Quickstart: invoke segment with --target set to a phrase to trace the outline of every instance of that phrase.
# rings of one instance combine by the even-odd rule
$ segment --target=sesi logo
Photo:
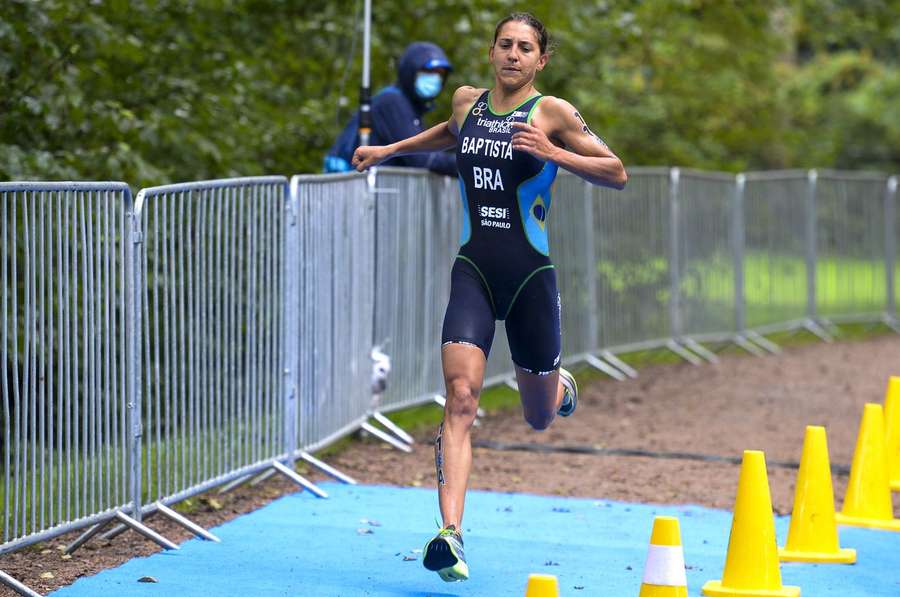
[[[479,214],[481,218],[509,219],[509,208],[502,208],[490,206],[479,206]]]
[[[478,213],[480,218],[480,223],[481,227],[508,229],[511,228],[510,220],[510,208],[505,208],[482,205],[478,207]]]

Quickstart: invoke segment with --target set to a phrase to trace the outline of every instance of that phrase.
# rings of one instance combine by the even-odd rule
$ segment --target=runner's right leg
[[[470,433],[476,414],[485,365],[484,352],[479,348],[465,344],[451,343],[442,347],[442,358],[447,394],[444,417],[435,442],[435,454],[440,508],[443,522],[438,534],[425,545],[422,564],[429,570],[436,571],[443,580],[450,582],[466,580],[469,574],[464,552],[461,525],[465,496],[471,464],[471,450]]]
[[[435,462],[437,471],[439,502],[442,518],[442,528],[436,536],[428,542],[424,550],[423,563],[427,569],[436,571],[444,581],[458,581],[468,579],[468,569],[463,550],[461,527],[465,498],[472,458],[470,434],[476,416],[486,363],[493,337],[495,326],[494,311],[490,296],[477,270],[464,260],[457,260],[451,271],[451,290],[442,330],[442,362],[446,391],[446,402],[443,421],[435,441]]]
[[[440,509],[444,527],[452,525],[461,530],[465,496],[472,459],[470,434],[476,415],[485,368],[486,359],[481,348],[464,344],[451,343],[442,347],[442,362],[447,393],[444,417],[439,441],[436,445],[436,460]]]

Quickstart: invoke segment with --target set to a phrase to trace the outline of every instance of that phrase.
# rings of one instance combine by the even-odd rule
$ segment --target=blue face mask
[[[443,78],[441,74],[436,73],[421,72],[417,74],[415,81],[415,90],[418,96],[423,99],[433,99],[440,93],[443,83]]]

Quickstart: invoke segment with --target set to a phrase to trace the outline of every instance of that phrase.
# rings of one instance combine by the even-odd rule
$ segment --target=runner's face
[[[499,82],[510,88],[519,88],[533,81],[537,72],[542,70],[547,60],[547,55],[541,53],[537,32],[531,26],[519,21],[508,21],[501,29],[494,44],[490,50],[490,59],[494,67],[496,76]]]

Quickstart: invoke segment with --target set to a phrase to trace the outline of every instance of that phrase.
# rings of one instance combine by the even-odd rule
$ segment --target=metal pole
[[[894,176],[888,179],[885,197],[885,261],[886,283],[886,313],[891,320],[895,320],[897,316],[896,306],[895,285],[896,237],[897,233],[896,224],[896,198],[898,183],[898,178]]]
[[[592,184],[584,180],[585,204],[585,219],[584,224],[586,232],[585,249],[588,267],[586,273],[588,290],[589,319],[588,323],[590,343],[587,349],[591,351],[600,350],[599,311],[601,307],[597,297],[597,277],[596,254],[594,242],[594,190]]]
[[[297,434],[296,425],[300,375],[299,369],[300,335],[299,323],[301,266],[303,256],[300,249],[300,228],[297,221],[299,210],[299,180],[296,176],[291,179],[289,194],[283,206],[286,211],[283,234],[284,250],[283,256],[282,341],[283,384],[284,448],[289,468],[293,468],[294,454],[297,448]]]
[[[683,332],[682,328],[680,304],[680,275],[679,252],[680,248],[679,229],[679,215],[678,202],[680,171],[677,167],[670,170],[669,216],[670,249],[669,255],[670,291],[670,300],[669,304],[671,333],[672,338],[679,338]]]
[[[816,231],[817,225],[816,198],[817,170],[809,170],[808,175],[808,188],[806,206],[806,258],[807,280],[807,317],[811,322],[815,322],[817,311],[816,273],[817,247]]]
[[[34,591],[13,577],[0,570],[0,586],[5,585],[11,588],[21,595],[28,597],[42,597],[41,594]]]
[[[127,196],[130,203],[127,207],[131,213],[129,219],[129,237],[126,241],[126,372],[128,383],[126,401],[129,418],[129,449],[130,489],[133,515],[136,521],[140,522],[142,509],[142,478],[141,455],[142,450],[141,383],[142,376],[141,367],[142,360],[139,350],[138,337],[142,334],[141,317],[142,304],[141,299],[144,280],[142,265],[143,255],[143,225],[142,210],[144,199],[142,194],[133,202],[129,192]]]
[[[746,328],[746,312],[744,266],[745,235],[744,212],[744,198],[746,179],[745,174],[741,173],[736,176],[732,210],[732,234],[734,269],[735,332],[742,334]]]
[[[360,145],[368,145],[371,131],[371,108],[370,101],[371,97],[370,86],[370,66],[371,0],[365,0],[364,7],[364,28],[363,61],[362,83],[360,93],[359,135],[360,139]]]

